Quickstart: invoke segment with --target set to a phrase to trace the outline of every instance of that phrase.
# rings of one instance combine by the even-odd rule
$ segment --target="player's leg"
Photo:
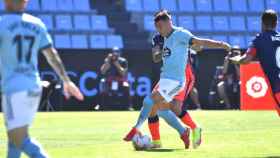
[[[158,106],[156,105],[154,105],[148,119],[148,125],[150,133],[152,137],[153,148],[160,148],[161,146],[160,134],[160,130],[159,128],[160,126],[158,114],[157,115],[158,110]]]
[[[185,99],[186,98],[184,97],[189,95],[194,86],[195,80],[195,78],[190,68],[189,68],[186,75],[187,83],[188,83],[185,88],[185,89],[180,92],[174,99],[172,102],[171,110],[179,117],[184,124],[191,128],[192,132],[192,143],[194,148],[197,148],[201,143],[202,137],[201,132],[202,130],[196,123],[187,111],[182,109],[183,103]]]
[[[150,118],[155,118],[159,116],[163,118],[168,124],[178,132],[181,137],[181,138],[184,142],[186,150],[187,148],[188,150],[190,142],[189,138],[190,130],[187,128],[183,127],[177,118],[176,114],[169,109],[173,106],[169,103],[163,103],[165,104],[155,105],[152,109],[152,110],[150,114]],[[156,137],[159,136],[159,124],[155,126],[157,127],[152,128],[150,127],[150,123],[149,126],[149,128],[153,138],[154,136],[156,141]],[[155,148],[157,148],[161,146],[161,143],[159,139],[154,143]]]
[[[35,90],[37,91],[23,92],[15,93],[11,95],[5,95],[3,98],[3,108],[5,119],[6,124],[8,132],[8,139],[9,143],[8,150],[8,158],[11,157],[16,158],[18,155],[20,158],[20,152],[23,152],[30,157],[35,158],[46,158],[47,156],[44,151],[38,143],[30,138],[28,134],[28,126],[31,125],[33,119],[38,108],[39,102],[40,100],[41,90]]]
[[[175,113],[168,109],[164,110],[160,110],[158,111],[158,115],[164,119],[168,124],[170,126],[176,130],[179,134],[181,138],[184,143],[186,149],[188,149],[190,144],[190,142],[189,138],[190,132],[189,128],[187,128],[183,127],[177,118],[177,115],[176,117]]]
[[[137,122],[135,125],[125,137],[124,140],[127,141],[131,141],[133,137],[137,132],[138,134],[142,125],[145,121],[148,118],[153,106],[156,104],[160,104],[160,103],[164,102],[164,99],[158,91],[154,91],[156,92],[152,92],[152,94],[145,97],[143,101],[143,105],[141,109],[140,114],[138,117]]]
[[[189,95],[196,106],[197,109],[201,109],[201,105],[199,99],[199,95],[198,91],[196,87],[193,87],[190,92]]]
[[[160,130],[159,126],[160,128],[159,118],[157,113],[158,109],[158,105],[154,105],[149,116],[148,121],[148,125],[150,133],[152,137],[153,148],[160,148],[161,146],[160,134]],[[155,87],[154,87],[152,92],[153,92],[157,91],[159,87],[159,83],[157,83]]]
[[[137,122],[135,126],[127,135],[123,140],[130,141],[137,132],[145,120],[149,116],[153,106],[156,105],[160,105],[165,104],[173,100],[171,99],[179,92],[182,87],[182,86],[180,83],[180,82],[167,79],[161,79],[159,83],[159,87],[157,91],[153,91],[150,99],[151,101],[151,105],[145,104],[147,97],[144,99],[144,103],[139,117]],[[166,118],[170,120],[171,120],[173,116],[170,116],[170,118]],[[174,122],[175,125],[174,118],[170,123]],[[150,111],[145,111],[145,108],[147,109]],[[175,119],[176,121],[176,116]],[[143,112],[144,110],[144,114]]]

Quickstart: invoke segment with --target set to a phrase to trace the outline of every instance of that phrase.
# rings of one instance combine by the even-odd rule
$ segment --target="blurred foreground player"
[[[38,108],[41,95],[41,84],[38,71],[38,53],[43,53],[50,64],[58,74],[63,82],[64,91],[66,98],[73,96],[80,100],[83,100],[83,96],[79,90],[66,74],[62,62],[53,46],[51,38],[41,20],[33,16],[24,13],[28,0],[5,0],[5,6],[8,13],[1,17],[0,24],[0,56],[1,60],[2,92],[3,101],[2,106],[4,114],[5,124],[7,129],[8,143],[7,158],[20,158],[22,152],[31,158],[46,158],[48,157],[43,149],[38,142],[31,138],[28,132],[29,127],[32,123],[36,112]]]
[[[275,107],[280,117],[280,64],[280,34],[276,31],[277,23],[277,13],[273,10],[266,10],[262,15],[261,19],[262,23],[262,32],[257,35],[253,40],[250,47],[247,51],[243,56],[236,56],[231,58],[231,60],[237,64],[244,64],[248,63],[254,59],[255,57],[259,60],[265,74],[267,76],[271,86],[274,95],[275,101],[279,104]]]
[[[180,91],[184,89],[185,83],[185,69],[187,64],[188,58],[188,50],[191,45],[206,46],[210,48],[223,48],[230,51],[230,45],[226,43],[222,42],[205,39],[201,39],[194,36],[188,31],[182,28],[176,27],[172,24],[171,16],[165,9],[156,13],[154,19],[155,26],[157,30],[164,38],[164,45],[162,54],[163,60],[163,65],[161,71],[159,83],[159,87],[149,95],[145,97],[141,111],[139,116],[137,122],[130,132],[125,136],[124,140],[127,141],[131,141],[131,140],[135,134],[139,133],[140,129],[142,125],[149,116],[153,116],[158,113],[151,114],[152,109],[154,106],[158,106],[158,109],[171,109],[171,106],[175,110],[181,111],[181,107],[172,104],[173,99]],[[189,128],[182,129],[182,127],[174,126],[178,130],[185,145],[185,149],[189,149]],[[176,115],[171,116],[172,112],[169,112],[167,117],[171,126],[178,122]]]

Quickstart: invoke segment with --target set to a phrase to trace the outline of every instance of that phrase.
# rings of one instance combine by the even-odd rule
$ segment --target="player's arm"
[[[42,52],[46,58],[48,62],[55,71],[59,76],[62,81],[63,81],[64,91],[66,98],[68,98],[71,96],[73,96],[80,100],[83,100],[84,98],[80,91],[70,79],[66,72],[63,64],[55,48],[51,47],[49,47],[47,48],[42,50]]]
[[[66,72],[63,64],[55,48],[53,48],[53,43],[51,37],[48,32],[46,26],[41,21],[38,23],[41,29],[39,45],[39,51],[43,53],[46,58],[48,62],[56,72],[59,76],[63,83],[64,94],[67,99],[73,96],[79,100],[83,100],[85,98],[75,84],[71,81]]]
[[[228,43],[220,41],[217,41],[209,39],[206,39],[194,37],[191,40],[191,45],[199,46],[210,48],[221,48],[226,50],[229,51],[231,50],[231,46]]]
[[[160,48],[160,46],[156,45],[156,46],[152,48],[152,54],[153,62],[158,63],[162,60],[162,52]]]
[[[231,58],[229,58],[233,63],[238,64],[246,64],[254,60],[254,59],[256,55],[256,49],[254,47],[250,47],[252,48],[249,48],[245,54],[241,56],[242,55],[235,56]]]
[[[55,71],[59,76],[62,81],[65,82],[70,82],[70,79],[66,73],[65,69],[61,60],[56,50],[52,47],[46,49],[45,48],[42,52],[46,58],[48,62]]]
[[[153,62],[158,63],[162,61],[162,47],[164,46],[162,46],[164,42],[164,38],[163,37],[159,35],[155,35],[152,40],[152,54]]]

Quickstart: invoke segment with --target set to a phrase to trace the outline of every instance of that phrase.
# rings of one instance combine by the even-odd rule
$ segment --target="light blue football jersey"
[[[30,90],[35,89],[40,87],[40,81],[38,69],[38,54],[41,50],[52,46],[52,41],[50,36],[47,31],[46,27],[41,20],[31,15],[23,13],[10,13],[0,17],[0,47],[1,69],[1,75],[2,79],[1,84],[3,93],[12,93],[20,91]]]
[[[185,70],[188,59],[188,55],[190,44],[191,39],[194,37],[190,32],[182,28],[178,27],[173,27],[173,31],[169,36],[165,38],[164,42],[163,53],[163,65],[161,71],[161,78],[166,78],[176,80],[180,82],[185,82]]]

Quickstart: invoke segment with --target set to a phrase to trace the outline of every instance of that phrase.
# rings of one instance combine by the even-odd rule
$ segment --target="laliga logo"
[[[264,78],[262,77],[253,76],[253,77],[248,80],[246,84],[246,86],[247,94],[254,98],[259,98],[265,96],[266,93],[268,89],[268,86]]]

